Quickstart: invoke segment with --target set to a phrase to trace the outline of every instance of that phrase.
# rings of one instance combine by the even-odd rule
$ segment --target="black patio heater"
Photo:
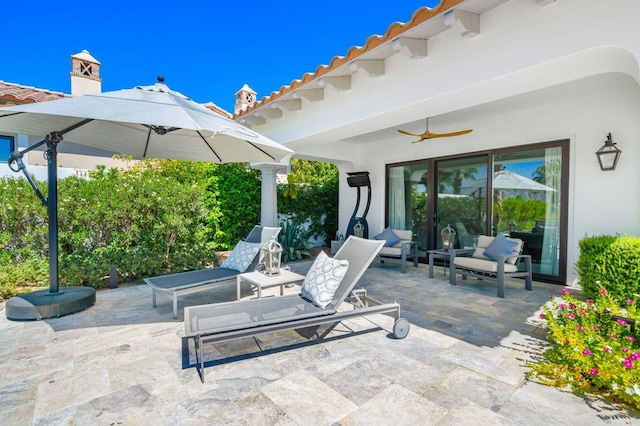
[[[349,186],[357,188],[357,196],[356,205],[348,225],[346,234],[347,236],[352,235],[360,236],[364,238],[368,238],[369,234],[368,224],[366,218],[371,202],[371,186],[369,176],[369,172],[356,172],[348,173],[347,182]],[[367,204],[361,217],[356,216],[360,208],[361,196],[361,187],[367,187]]]

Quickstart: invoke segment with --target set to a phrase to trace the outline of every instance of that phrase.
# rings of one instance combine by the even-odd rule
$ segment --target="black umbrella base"
[[[42,290],[36,291],[11,298],[6,303],[6,315],[9,320],[37,320],[58,317],[80,311],[86,309],[95,304],[96,298],[95,289],[88,287],[61,287],[59,293],[52,293],[48,290]]]

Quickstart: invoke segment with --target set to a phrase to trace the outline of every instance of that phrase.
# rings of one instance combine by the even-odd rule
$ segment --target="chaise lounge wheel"
[[[403,318],[399,318],[394,324],[393,329],[393,333],[394,337],[398,339],[402,339],[406,337],[408,335],[410,327],[410,324],[408,320]]]

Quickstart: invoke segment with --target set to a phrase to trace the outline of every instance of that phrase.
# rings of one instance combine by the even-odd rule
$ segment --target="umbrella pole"
[[[55,132],[47,136],[47,148],[45,155],[47,159],[48,175],[48,187],[47,208],[49,220],[49,239],[48,243],[49,249],[49,291],[52,295],[60,293],[59,288],[58,249],[58,225],[57,221],[58,215],[58,208],[57,154],[57,145],[62,139],[62,135]]]

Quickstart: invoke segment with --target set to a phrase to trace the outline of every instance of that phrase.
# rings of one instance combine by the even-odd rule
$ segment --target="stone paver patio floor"
[[[559,293],[560,286],[534,282],[534,292],[526,292],[521,280],[509,280],[505,299],[496,298],[494,285],[473,279],[451,286],[439,267],[434,278],[428,280],[426,264],[402,274],[397,266],[373,263],[359,284],[373,297],[387,302],[398,301],[412,328],[406,340],[391,339],[392,317],[381,315],[339,323],[320,344],[303,336],[304,330],[240,340],[208,348],[206,381],[203,385],[194,366],[193,342],[183,339],[183,306],[235,300],[235,284],[179,300],[180,319],[173,321],[170,298],[159,294],[158,309],[151,308],[151,291],[146,285],[129,285],[97,292],[97,303],[90,309],[60,318],[30,322],[8,321],[0,303],[0,425],[178,425],[213,424],[280,425],[455,425],[500,425],[639,424],[640,414],[595,397],[579,397],[561,389],[547,387],[525,380],[525,363],[538,357],[544,345],[544,333],[539,327],[539,309],[552,293]],[[311,262],[293,263],[294,271],[304,273]],[[255,358],[242,355],[257,350],[265,351]],[[252,297],[247,286],[242,297]],[[281,350],[284,345],[294,345],[293,349]]]

